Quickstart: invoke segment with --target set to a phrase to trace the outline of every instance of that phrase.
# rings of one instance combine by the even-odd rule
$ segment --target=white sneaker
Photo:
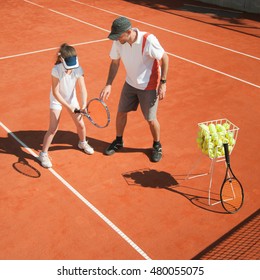
[[[52,166],[52,162],[51,164],[50,158],[49,158],[47,153],[40,152],[38,159],[40,160],[42,166],[46,168],[51,168]]]
[[[78,144],[78,148],[84,150],[84,152],[90,155],[94,154],[94,150],[88,143],[88,141],[84,141],[86,142],[79,142]]]

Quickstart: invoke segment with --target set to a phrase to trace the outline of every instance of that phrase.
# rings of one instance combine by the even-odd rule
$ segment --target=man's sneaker
[[[152,162],[159,162],[161,160],[162,156],[162,149],[161,145],[157,145],[159,146],[154,146],[152,150],[152,154],[151,159]]]
[[[90,155],[94,154],[94,150],[88,143],[88,141],[83,141],[85,142],[79,142],[78,144],[78,148],[82,150],[84,150],[84,152]]]
[[[112,155],[116,152],[123,147],[123,142],[119,142],[116,140],[115,139],[105,151],[105,154],[108,155]]]
[[[50,158],[49,158],[47,153],[40,152],[39,156],[38,158],[41,163],[42,166],[46,168],[51,168],[52,166],[52,162],[51,164]]]

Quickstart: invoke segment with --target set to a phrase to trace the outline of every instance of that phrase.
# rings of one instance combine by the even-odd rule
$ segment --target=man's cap
[[[78,59],[77,56],[70,56],[72,57],[62,58],[62,61],[64,66],[67,70],[72,69],[79,67]]]
[[[127,18],[123,17],[118,17],[120,18],[115,19],[112,24],[111,28],[111,32],[108,36],[108,38],[112,40],[116,40],[125,32],[130,29],[132,28],[131,23]]]

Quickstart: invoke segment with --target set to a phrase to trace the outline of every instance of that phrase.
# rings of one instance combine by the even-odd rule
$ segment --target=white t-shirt
[[[66,70],[62,63],[55,65],[52,69],[51,75],[59,79],[59,91],[62,97],[65,99],[67,103],[76,107],[79,107],[78,102],[76,94],[76,83],[78,78],[84,74],[83,70],[80,66],[77,68],[71,70],[73,71],[69,74],[66,73]],[[51,88],[50,97],[50,107],[53,109],[61,109],[61,103],[57,101],[57,100],[53,95],[52,89]]]
[[[138,29],[134,28],[135,31],[137,31],[137,40],[131,45],[127,43],[122,44],[118,41],[114,41],[110,53],[110,59],[122,59],[124,65],[126,70],[126,82],[130,85],[138,89],[145,90],[152,90],[157,88],[159,81],[161,69],[160,70],[159,60],[163,57],[164,51],[157,38],[152,34],[147,33],[139,31]]]

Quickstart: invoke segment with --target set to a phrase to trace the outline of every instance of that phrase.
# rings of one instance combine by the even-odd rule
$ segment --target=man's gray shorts
[[[141,108],[141,109],[145,119],[149,121],[155,120],[156,119],[158,104],[158,100],[157,91],[155,90],[140,90],[133,87],[126,83],[125,83],[122,90],[120,99],[118,107],[118,111],[121,112],[125,112],[136,111],[138,107],[139,103]]]

